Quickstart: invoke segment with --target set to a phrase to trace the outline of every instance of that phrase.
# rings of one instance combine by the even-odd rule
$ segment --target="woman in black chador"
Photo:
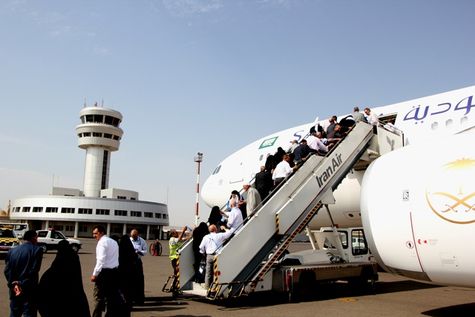
[[[83,287],[80,261],[77,253],[73,251],[67,240],[61,240],[58,245],[58,250],[56,256],[49,269],[46,270],[42,276],[39,283],[39,295],[38,306],[39,312],[42,317],[90,317],[89,305]]]
[[[132,307],[136,283],[135,282],[138,276],[138,262],[136,253],[129,236],[124,234],[120,239],[119,244],[119,266],[120,288],[122,294],[125,302],[125,306],[122,312],[121,316],[130,316],[130,314]]]
[[[213,224],[217,226],[218,232],[222,229],[220,229],[221,225],[225,225],[225,224],[222,220],[222,215],[219,207],[217,206],[213,206],[210,212],[210,214],[208,220],[208,225],[212,225]]]
[[[193,266],[194,268],[195,274],[194,278],[195,282],[201,283],[204,282],[204,272],[200,273],[199,270],[200,263],[202,259],[202,255],[199,250],[199,246],[202,240],[205,235],[209,234],[208,227],[207,223],[201,222],[193,231],[192,236],[193,238],[192,245],[194,256],[194,262]]]

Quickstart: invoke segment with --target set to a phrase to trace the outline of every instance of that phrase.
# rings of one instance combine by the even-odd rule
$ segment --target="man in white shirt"
[[[106,236],[104,226],[98,225],[93,228],[93,236],[98,242],[96,248],[96,264],[90,280],[95,283],[94,290],[95,308],[94,306],[93,317],[102,317],[102,311],[107,310],[106,315],[111,316],[117,316],[119,313],[120,305],[119,282],[118,265],[119,267],[119,252],[118,243],[114,240]]]
[[[208,289],[212,283],[213,275],[214,277],[213,270],[215,253],[219,247],[221,247],[226,240],[233,234],[234,230],[233,228],[227,232],[217,233],[217,227],[214,225],[210,225],[208,228],[210,233],[205,236],[201,242],[199,246],[200,253],[207,256],[206,257],[205,287]]]
[[[137,257],[137,261],[138,263],[137,268],[138,272],[137,273],[137,277],[134,281],[133,302],[139,305],[143,305],[144,301],[144,282],[143,265],[141,259],[147,252],[148,247],[146,241],[140,237],[137,229],[132,229],[130,235],[130,239],[135,250]]]
[[[243,222],[243,220],[242,213],[238,206],[238,202],[234,199],[231,199],[230,202],[231,211],[228,214],[227,226],[228,228],[236,231]]]
[[[291,144],[288,150],[287,149],[287,153],[293,153],[293,152],[295,149],[299,144],[300,143],[296,140],[291,140],[290,142]]]
[[[366,118],[368,122],[368,123],[375,126],[378,125],[379,121],[378,116],[372,112],[370,108],[366,107],[364,110],[365,116],[366,114]]]
[[[290,156],[287,154],[285,154],[281,162],[277,164],[276,168],[274,170],[272,176],[273,181],[274,179],[274,187],[275,187],[283,181],[287,176],[291,174],[293,170],[288,162],[290,161]]]
[[[317,133],[314,127],[313,129],[313,126],[310,130],[310,134],[311,134],[307,139],[307,144],[312,152],[313,153],[317,153],[321,155],[325,155],[328,151],[328,147],[323,143],[321,139],[317,137]]]

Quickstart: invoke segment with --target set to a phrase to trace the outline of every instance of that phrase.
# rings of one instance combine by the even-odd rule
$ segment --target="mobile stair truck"
[[[370,253],[364,235],[363,227],[349,228],[323,227],[318,231],[312,231],[308,233],[313,249],[291,253],[286,255],[270,270],[271,274],[266,274],[261,284],[261,290],[271,287],[271,290],[288,294],[288,299],[292,300],[295,296],[300,297],[314,293],[317,283],[339,281],[347,281],[350,285],[360,288],[372,287],[378,278],[377,265]]]
[[[188,241],[179,251],[178,274],[172,277],[171,287],[164,286],[164,290],[176,293],[181,292],[213,299],[237,297],[255,292],[272,290],[286,292],[291,296],[299,289],[307,288],[317,281],[327,281],[344,280],[361,283],[374,282],[377,278],[376,264],[370,254],[361,228],[338,229],[334,228],[322,228],[318,231],[311,231],[307,228],[309,223],[322,207],[326,207],[330,217],[328,205],[335,203],[333,192],[351,169],[365,169],[373,159],[402,145],[404,137],[378,127],[377,134],[373,133],[373,126],[363,123],[357,123],[346,137],[341,141],[325,156],[313,155],[297,170],[276,188],[270,196],[264,200],[255,214],[246,221],[225,244],[217,250],[214,260],[214,273],[212,286],[207,290],[193,280],[194,275],[192,241]],[[286,255],[288,247],[298,233],[307,230],[313,249]]]

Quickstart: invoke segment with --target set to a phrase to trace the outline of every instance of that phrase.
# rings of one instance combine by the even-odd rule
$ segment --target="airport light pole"
[[[195,218],[195,225],[198,226],[199,216],[199,202],[200,182],[200,166],[203,159],[203,153],[198,152],[196,156],[195,155],[194,160],[197,164],[197,174],[196,193],[196,199]]]

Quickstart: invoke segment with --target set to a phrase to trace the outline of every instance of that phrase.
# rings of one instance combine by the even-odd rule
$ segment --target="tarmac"
[[[143,306],[133,307],[132,316],[137,317],[174,316],[178,317],[193,316],[197,317],[216,316],[236,317],[243,316],[292,316],[296,317],[317,316],[475,316],[475,289],[456,287],[443,287],[415,281],[385,273],[381,273],[373,291],[365,292],[351,288],[345,283],[336,283],[318,286],[314,292],[296,302],[289,302],[287,296],[270,293],[256,293],[244,298],[213,302],[199,298],[185,297],[172,298],[171,294],[162,292],[162,288],[172,270],[168,255],[168,241],[161,241],[164,248],[162,256],[143,256],[145,280],[145,302]],[[90,279],[95,262],[95,240],[81,238],[84,247],[79,251],[81,263],[84,287],[92,312],[93,302],[92,291],[94,286]],[[0,288],[0,317],[9,316],[9,303],[6,282]],[[50,266],[55,256],[56,251],[51,251],[44,255],[40,275]],[[290,248],[295,250],[309,247],[304,243],[295,243]],[[0,270],[4,270],[5,264],[3,258],[0,262]]]

